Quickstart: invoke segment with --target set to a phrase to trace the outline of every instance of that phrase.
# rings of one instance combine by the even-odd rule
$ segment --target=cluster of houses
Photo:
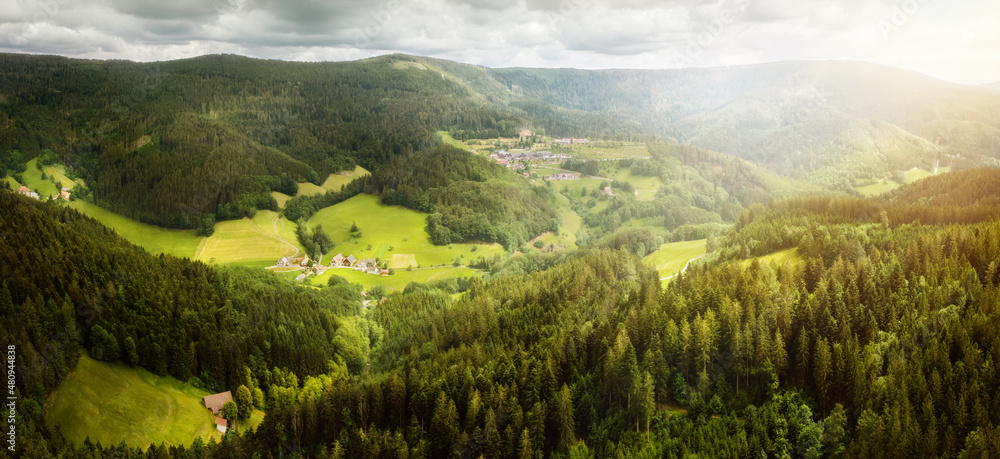
[[[17,191],[20,194],[33,198],[37,200],[41,200],[40,196],[37,192],[30,189],[27,186],[21,185]],[[65,187],[60,190],[60,197],[66,201],[70,201],[70,189]]]
[[[501,165],[516,170],[523,170],[525,167],[524,161],[562,161],[570,158],[570,155],[560,154],[555,154],[550,151],[525,151],[513,152],[505,150],[495,150],[489,157]]]
[[[345,257],[342,253],[338,253],[329,264],[329,268],[348,268],[374,275],[389,276],[389,270],[379,268],[375,259],[370,258],[359,260],[352,255]],[[306,255],[302,257],[296,258],[284,257],[276,262],[276,266],[281,267],[293,267],[298,266],[308,271],[298,277],[297,280],[302,280],[311,272],[315,274],[322,274],[328,267],[319,263],[315,263],[310,269],[309,263],[309,259]]]
[[[552,175],[544,177],[545,180],[574,180],[579,179],[578,174],[566,173],[557,173]]]
[[[228,421],[220,415],[221,408],[226,403],[233,400],[232,397],[231,391],[227,391],[221,393],[210,395],[203,398],[203,402],[206,408],[210,410],[215,416],[215,424],[217,430],[224,434],[228,431]]]

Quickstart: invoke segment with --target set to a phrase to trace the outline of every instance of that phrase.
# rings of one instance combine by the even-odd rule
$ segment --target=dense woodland
[[[547,188],[533,185],[494,162],[447,145],[439,145],[405,158],[399,158],[382,167],[370,176],[361,178],[347,185],[340,191],[317,196],[292,198],[286,204],[285,216],[292,220],[309,217],[316,211],[342,201],[361,192],[377,194],[383,204],[401,206],[429,213],[427,229],[433,243],[439,245],[469,241],[498,242],[510,251],[546,231],[555,231],[559,226],[552,194]]]
[[[331,172],[350,169],[357,163],[373,171],[435,144],[434,131],[449,127],[480,136],[512,135],[515,127],[544,116],[561,116],[562,112],[536,110],[534,115],[512,105],[485,103],[458,82],[428,68],[407,67],[401,55],[347,63],[308,64],[258,60],[234,56],[213,56],[151,64],[73,60],[59,57],[0,54],[0,60],[0,159],[13,173],[44,151],[51,151],[89,185],[92,200],[110,210],[146,222],[174,228],[194,228],[209,214],[220,220],[252,215],[256,210],[278,208],[270,191],[289,192],[288,181],[322,182]],[[569,116],[550,132],[584,135],[586,118]]]
[[[663,287],[657,273],[641,264],[636,253],[650,235],[638,230],[607,237],[592,248],[538,262],[540,268],[463,283],[457,300],[447,285],[412,286],[374,309],[359,311],[358,289],[340,281],[318,290],[287,284],[266,274],[235,268],[217,268],[164,256],[153,257],[76,212],[0,191],[3,287],[0,292],[5,342],[18,342],[25,367],[17,381],[22,401],[20,441],[25,456],[332,457],[680,457],[695,454],[723,457],[939,457],[994,457],[1000,454],[1000,375],[995,370],[1000,354],[1000,339],[994,330],[1000,314],[1000,211],[996,205],[1000,170],[974,170],[931,178],[879,200],[830,197],[794,198],[748,208],[720,241],[719,253]],[[223,443],[137,450],[115,445],[70,445],[45,426],[40,402],[67,372],[82,349],[99,358],[119,360],[215,388],[242,385],[262,389],[266,420],[256,432],[227,436]],[[767,265],[744,257],[796,246],[802,261]],[[788,228],[784,239],[762,239],[774,227]]]

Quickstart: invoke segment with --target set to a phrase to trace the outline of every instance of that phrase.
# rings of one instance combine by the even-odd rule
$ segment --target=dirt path
[[[660,279],[661,281],[666,280],[668,280],[678,276],[679,275],[684,273],[688,268],[692,262],[702,258],[706,256],[707,255],[701,255],[703,256],[696,257],[689,260],[687,262],[682,270],[677,274],[667,277],[662,278]]]

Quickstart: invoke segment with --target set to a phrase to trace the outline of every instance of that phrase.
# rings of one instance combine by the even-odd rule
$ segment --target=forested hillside
[[[302,376],[329,371],[333,365],[345,366],[356,372],[363,367],[367,341],[359,337],[352,318],[358,314],[362,300],[358,289],[347,284],[319,291],[297,288],[265,272],[243,268],[216,268],[170,256],[152,256],[121,238],[97,222],[65,207],[41,203],[0,189],[0,280],[0,302],[3,342],[17,346],[17,392],[26,399],[21,408],[20,432],[31,434],[41,419],[41,401],[76,364],[81,348],[98,360],[121,361],[146,368],[157,375],[171,375],[182,380],[197,378],[202,386],[214,391],[244,383],[248,369],[261,378],[277,367]],[[43,458],[46,441],[30,437],[20,439],[27,453]]]
[[[447,145],[440,145],[406,157],[394,158],[381,167],[372,175],[353,182],[340,191],[317,196],[293,198],[286,203],[285,215],[293,221],[362,192],[378,194],[383,204],[401,206],[429,213],[427,230],[434,244],[445,245],[455,242],[473,241],[496,242],[510,250],[546,231],[555,231],[558,227],[552,195],[547,188],[531,185],[520,177],[494,162]]]
[[[306,64],[259,60],[232,56],[212,56],[151,64],[73,60],[46,56],[1,55],[0,64],[0,158],[12,171],[47,150],[87,182],[95,202],[123,215],[167,227],[191,228],[210,213],[221,219],[242,217],[260,209],[278,210],[270,191],[294,194],[293,181],[321,182],[328,174],[360,164],[371,170],[432,145],[435,131],[454,125],[483,137],[513,136],[527,115],[522,111],[488,103],[458,82],[426,68],[411,68],[390,57],[347,63]]]
[[[669,70],[609,70],[495,69],[494,74],[512,93],[541,99],[563,107],[606,114],[641,125],[653,133],[674,138],[677,142],[749,159],[783,175],[808,179],[826,186],[847,189],[853,180],[886,177],[893,171],[918,167],[933,171],[936,163],[964,167],[986,161],[994,163],[1000,153],[1000,116],[993,107],[1000,103],[1000,95],[985,89],[948,83],[906,71],[856,62],[787,62],[743,67]]]
[[[685,234],[687,239],[700,239],[718,231],[724,223],[732,223],[747,206],[786,196],[825,193],[829,191],[815,185],[780,176],[761,167],[737,158],[693,147],[654,141],[648,145],[651,157],[646,159],[620,161],[621,166],[627,166],[633,176],[658,178],[664,185],[652,200],[644,201],[633,198],[626,184],[612,183],[611,187],[619,189],[619,195],[600,212],[584,214],[584,222],[591,228],[594,237],[616,232],[622,224],[632,219],[653,219],[667,230]]]
[[[1000,215],[995,184],[1000,171],[980,169],[926,179],[879,201],[821,195],[750,206],[720,243],[718,254],[666,285],[634,255],[641,232],[624,233],[595,249],[559,257],[546,270],[467,283],[464,296],[418,285],[359,315],[356,290],[339,281],[318,290],[287,285],[268,275],[146,255],[79,214],[0,191],[0,235],[4,236],[3,300],[6,339],[21,343],[19,357],[28,363],[16,387],[30,396],[22,413],[28,456],[140,455],[139,451],[113,445],[72,447],[43,427],[39,398],[71,368],[78,349],[186,378],[198,375],[207,384],[257,384],[265,393],[267,416],[256,432],[227,436],[223,444],[151,449],[151,455],[251,457],[260,454],[312,457],[681,457],[686,455],[804,457],[994,456],[1000,453],[1000,380],[994,368],[1000,356],[1000,340],[994,330],[1000,303]],[[792,246],[803,261],[772,265],[743,259]],[[52,259],[63,262],[49,269],[36,269]]]

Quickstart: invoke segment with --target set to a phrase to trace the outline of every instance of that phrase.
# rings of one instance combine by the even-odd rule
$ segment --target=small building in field
[[[389,274],[389,270],[387,269],[382,269],[381,272],[381,276],[388,276]]]
[[[224,392],[207,396],[203,398],[203,403],[213,414],[218,415],[220,412],[222,406],[226,403],[233,400],[231,391]]]
[[[602,188],[602,193],[609,197],[613,197],[615,195],[614,194],[611,187],[609,186]]]
[[[353,267],[357,261],[357,260],[352,254],[345,259],[345,266],[348,267]]]
[[[70,194],[70,189],[66,187],[63,187],[60,192],[60,197],[66,201],[69,201],[71,193]]]
[[[307,267],[309,263],[310,260],[308,256],[303,256],[300,261],[299,264],[301,267]]]
[[[291,266],[291,260],[287,257],[282,257],[281,259],[276,262],[276,266],[281,267],[287,267]]]
[[[18,192],[19,193],[26,196],[30,194],[31,190],[26,186],[23,185],[19,187]]]
[[[228,428],[228,421],[224,418],[218,417],[215,418],[216,429],[220,432],[224,434],[227,432]]]

